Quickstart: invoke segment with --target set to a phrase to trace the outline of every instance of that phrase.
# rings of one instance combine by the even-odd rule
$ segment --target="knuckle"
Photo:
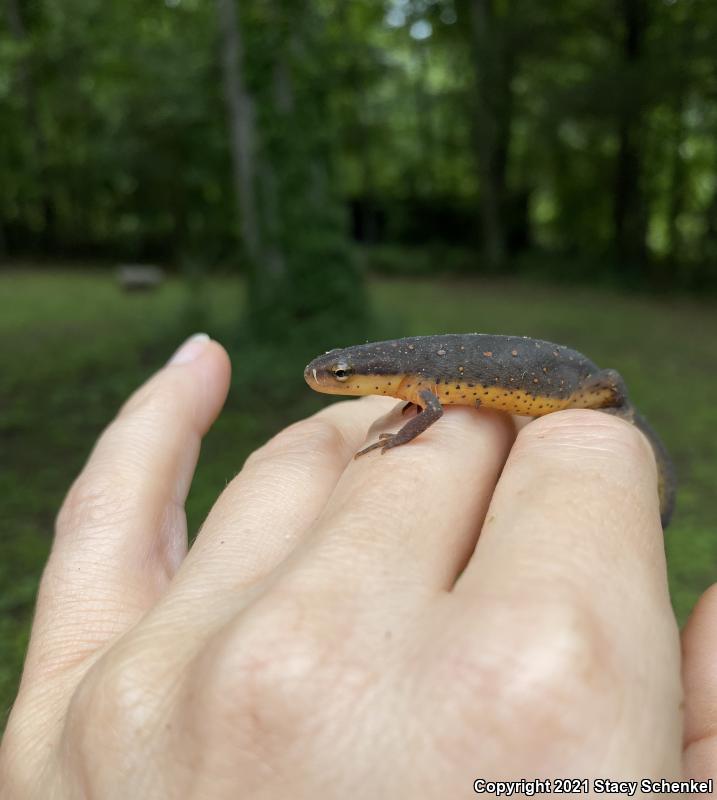
[[[609,698],[617,682],[619,673],[610,656],[611,649],[605,626],[590,609],[571,602],[560,604],[552,601],[537,608],[514,610],[501,620],[500,627],[479,649],[471,642],[461,642],[462,646],[452,648],[446,666],[449,673],[446,677],[457,689],[456,713],[459,718],[459,728],[472,743],[489,729],[508,742],[515,741],[516,731],[523,731],[533,747],[548,731],[557,744],[581,735],[582,720],[565,711],[583,707],[600,708],[607,714],[611,713],[609,702],[596,703],[596,697]],[[508,643],[504,632],[507,625],[515,632]]]
[[[314,693],[325,679],[325,674],[334,658],[328,643],[324,644],[319,634],[302,619],[301,611],[282,608],[258,614],[256,618],[240,626],[237,632],[240,641],[235,642],[232,635],[226,643],[229,651],[218,663],[216,680],[219,685],[238,683],[253,690],[243,694],[256,700],[280,700],[288,692],[301,699]]]
[[[523,678],[525,690],[521,695],[539,716],[545,712],[549,714],[563,706],[563,701],[570,703],[578,702],[584,692],[593,692],[596,686],[596,677],[610,673],[607,655],[610,651],[608,637],[603,624],[589,607],[573,600],[563,603],[552,603],[541,609],[542,624],[534,626],[534,609],[530,615],[530,621],[524,621],[521,629],[525,631],[524,644],[517,652],[517,656],[510,664],[510,677],[513,683],[519,678]]]
[[[97,474],[84,473],[75,481],[68,493],[56,517],[55,529],[58,536],[67,536],[80,529],[86,534],[93,530],[102,531],[124,519],[133,505],[134,497],[129,491],[123,491],[124,481],[114,473],[110,476],[101,471]]]
[[[101,659],[90,669],[78,686],[69,705],[66,728],[74,745],[88,758],[100,747],[117,748],[124,752],[136,751],[136,746],[154,727],[150,722],[155,715],[163,694],[152,673],[151,660],[132,653]]]
[[[318,738],[330,726],[333,730],[342,714],[341,700],[355,684],[356,669],[349,669],[345,653],[336,646],[336,636],[323,630],[302,611],[302,603],[294,598],[292,606],[277,603],[274,597],[271,609],[261,609],[225,632],[195,663],[192,682],[202,699],[202,713],[211,723],[210,736],[230,735],[240,750],[263,762],[282,757],[285,749],[302,737]]]
[[[525,453],[540,448],[544,454],[547,443],[552,449],[553,455],[571,461],[581,454],[588,455],[599,461],[609,460],[611,464],[630,470],[642,467],[654,461],[648,442],[636,426],[612,414],[599,411],[583,409],[573,409],[545,415],[525,426],[520,432],[517,444]]]

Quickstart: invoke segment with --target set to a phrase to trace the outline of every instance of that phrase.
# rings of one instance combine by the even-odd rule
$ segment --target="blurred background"
[[[680,477],[677,513],[666,537],[672,597],[680,622],[717,573],[717,435],[717,3],[707,0],[104,0],[0,0],[0,725],[15,692],[40,573],[49,549],[55,512],[97,435],[132,389],[163,363],[185,335],[203,329],[228,346],[235,372],[226,410],[206,441],[187,508],[192,532],[250,451],[286,424],[327,402],[303,385],[302,370],[309,358],[330,347],[402,335],[477,331],[526,335],[562,342],[623,373],[636,403],[666,440]]]

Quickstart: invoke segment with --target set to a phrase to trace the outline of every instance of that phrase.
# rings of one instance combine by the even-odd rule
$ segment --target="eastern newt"
[[[377,442],[357,453],[357,457],[378,448],[383,452],[411,441],[441,417],[444,405],[482,406],[513,414],[535,417],[570,408],[597,409],[620,417],[633,424],[645,434],[654,452],[658,469],[658,487],[662,525],[667,526],[674,507],[675,489],[674,469],[666,449],[657,435],[629,401],[624,381],[616,370],[599,368],[584,355],[565,346],[531,338],[473,333],[420,336],[365,344],[330,351],[314,359],[305,369],[304,376],[311,388],[324,393],[347,395],[387,395],[408,401],[406,408],[416,405],[418,413],[394,434],[382,434]]]

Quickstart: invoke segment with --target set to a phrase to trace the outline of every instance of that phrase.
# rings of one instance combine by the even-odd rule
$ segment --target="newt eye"
[[[332,367],[332,372],[335,378],[339,381],[346,381],[353,371],[347,363],[341,362]]]

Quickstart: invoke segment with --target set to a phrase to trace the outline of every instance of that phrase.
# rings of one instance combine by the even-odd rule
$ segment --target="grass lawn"
[[[188,504],[190,529],[195,531],[216,496],[252,449],[287,423],[318,408],[326,399],[307,390],[302,377],[304,358],[315,354],[310,344],[287,369],[271,353],[247,349],[237,336],[243,293],[239,280],[215,279],[199,295],[173,280],[153,294],[122,294],[109,273],[18,270],[0,273],[0,543],[0,725],[14,694],[25,647],[38,579],[50,545],[54,515],[70,482],[80,468],[96,436],[131,390],[163,362],[184,335],[203,328],[225,343],[234,356],[235,375],[227,407],[206,440]],[[635,402],[663,437],[675,460],[680,480],[677,512],[666,538],[672,596],[679,621],[683,622],[697,597],[717,576],[717,492],[717,405],[717,315],[714,308],[691,301],[628,297],[602,290],[547,287],[538,284],[487,280],[462,281],[394,280],[371,283],[375,323],[365,339],[417,334],[475,331],[522,334],[553,340],[582,350],[601,365],[615,367],[625,376]],[[268,403],[251,375],[273,375],[278,388],[274,399]]]

